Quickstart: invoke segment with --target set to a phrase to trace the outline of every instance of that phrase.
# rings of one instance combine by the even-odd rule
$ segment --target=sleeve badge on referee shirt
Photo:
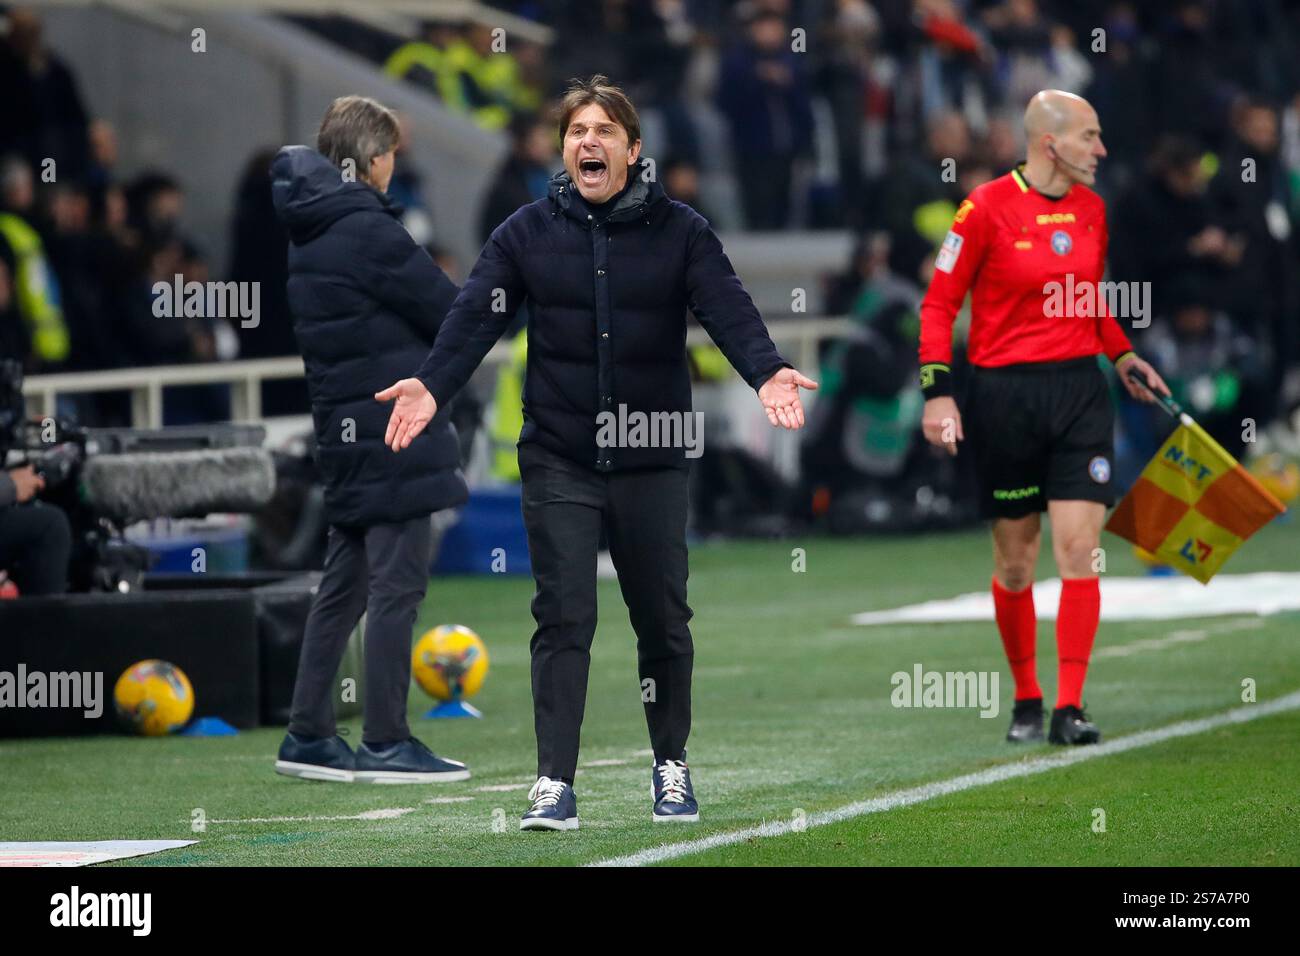
[[[963,237],[950,230],[944,240],[935,262],[935,269],[946,273],[951,273],[958,259],[964,241]]]

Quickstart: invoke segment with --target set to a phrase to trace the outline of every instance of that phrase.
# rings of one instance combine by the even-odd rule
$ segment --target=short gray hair
[[[341,169],[345,160],[351,159],[355,162],[357,175],[363,177],[369,172],[371,160],[396,148],[400,137],[399,125],[395,112],[369,97],[350,95],[335,99],[326,112],[317,134],[317,150]]]

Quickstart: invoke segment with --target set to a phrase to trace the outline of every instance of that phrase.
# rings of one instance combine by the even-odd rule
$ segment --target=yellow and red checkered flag
[[[1180,423],[1142,472],[1137,481],[1112,514],[1106,528],[1205,584],[1238,548],[1260,528],[1287,509],[1171,399],[1157,395],[1162,404]]]

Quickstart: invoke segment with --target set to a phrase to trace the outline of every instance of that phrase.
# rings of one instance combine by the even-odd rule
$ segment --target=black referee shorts
[[[1061,362],[1036,363],[999,367],[972,367],[961,409],[965,442],[975,459],[981,515],[986,518],[1017,518],[1046,510],[1048,500],[1090,500],[1109,506],[1114,503],[1112,476],[1114,413],[1106,381],[1095,356]]]

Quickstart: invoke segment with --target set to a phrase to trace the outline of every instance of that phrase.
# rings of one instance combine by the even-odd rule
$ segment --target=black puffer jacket
[[[434,348],[417,374],[441,407],[466,382],[523,301],[529,302],[528,357],[523,399],[524,423],[519,442],[535,442],[586,467],[601,471],[689,465],[681,448],[597,446],[598,413],[626,407],[627,413],[690,412],[691,392],[685,345],[687,311],[692,311],[738,372],[755,389],[786,365],[707,221],[687,205],[668,199],[658,181],[646,182],[644,159],[610,210],[590,209],[564,172],[552,178],[549,197],[522,207],[493,232],[448,316]]]
[[[287,291],[296,337],[304,359],[326,498],[327,517],[332,523],[359,526],[402,521],[463,503],[469,494],[460,466],[456,436],[444,409],[401,455],[383,443],[391,405],[377,402],[373,394],[410,375],[426,354],[458,289],[399,224],[397,207],[373,188],[361,182],[345,182],[339,169],[312,148],[291,145],[279,151],[271,166],[274,207],[290,234]]]

